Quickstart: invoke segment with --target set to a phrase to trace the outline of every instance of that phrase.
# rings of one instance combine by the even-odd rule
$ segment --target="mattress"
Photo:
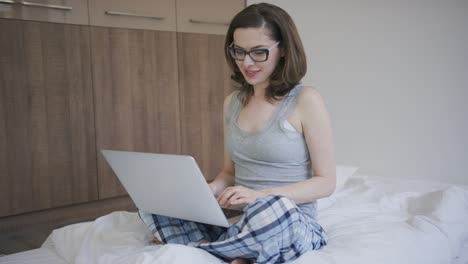
[[[327,232],[328,244],[319,250],[309,252],[289,264],[303,264],[307,263],[330,264],[404,263],[413,264],[468,264],[468,187],[432,181],[356,175],[347,180],[343,187],[329,197],[318,201],[319,221]],[[224,262],[201,250],[181,245],[155,245],[151,243],[152,236],[141,222],[136,213],[119,211],[101,217],[92,222],[80,223],[54,230],[41,248],[7,256],[0,258],[0,263],[183,263],[222,263]]]

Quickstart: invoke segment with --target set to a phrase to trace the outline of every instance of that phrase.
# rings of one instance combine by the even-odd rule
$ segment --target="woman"
[[[232,263],[246,263],[252,260],[258,263],[281,263],[295,259],[309,250],[317,249],[326,244],[324,231],[316,220],[316,200],[333,194],[335,186],[335,164],[330,120],[319,92],[313,88],[301,86],[300,82],[306,72],[306,61],[304,49],[293,21],[285,11],[274,5],[263,3],[248,6],[234,17],[228,30],[225,43],[226,59],[233,72],[232,79],[240,85],[240,89],[227,97],[224,104],[226,150],[223,169],[209,185],[222,208],[243,207],[243,217],[228,229],[154,215],[149,216],[140,211],[141,218],[152,230],[158,240],[164,243],[180,243],[198,247]]]

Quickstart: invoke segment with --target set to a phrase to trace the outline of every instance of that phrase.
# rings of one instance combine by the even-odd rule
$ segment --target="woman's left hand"
[[[222,208],[229,208],[232,206],[247,205],[259,198],[267,196],[266,192],[258,190],[254,190],[241,186],[231,186],[233,187],[228,187],[221,192],[217,198],[218,202]]]

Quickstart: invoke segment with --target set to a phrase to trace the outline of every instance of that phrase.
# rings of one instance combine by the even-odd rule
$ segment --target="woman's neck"
[[[267,86],[268,88],[268,83],[261,83],[263,84],[258,84],[253,86],[253,96],[256,97],[264,97],[266,92]]]

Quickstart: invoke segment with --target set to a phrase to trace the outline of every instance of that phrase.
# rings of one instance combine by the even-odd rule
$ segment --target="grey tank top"
[[[303,181],[312,177],[312,166],[308,150],[304,136],[292,128],[286,120],[296,105],[297,96],[304,87],[301,85],[297,85],[289,93],[286,97],[281,100],[274,110],[273,114],[264,126],[259,131],[251,132],[247,132],[238,127],[237,120],[242,107],[242,99],[244,95],[240,92],[233,95],[227,109],[226,118],[227,134],[226,141],[227,149],[234,163],[235,169],[235,184],[256,190],[277,187]],[[315,218],[316,214],[316,202],[312,202],[298,205],[301,211],[311,218]]]

